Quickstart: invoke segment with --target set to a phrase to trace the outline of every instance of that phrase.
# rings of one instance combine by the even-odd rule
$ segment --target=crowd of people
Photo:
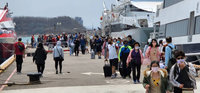
[[[120,68],[119,71],[123,79],[127,77],[131,78],[131,71],[132,73],[133,84],[141,83],[140,82],[141,66],[144,65],[146,66],[146,70],[144,72],[143,85],[146,90],[147,93],[168,93],[172,92],[177,93],[183,93],[183,91],[193,91],[193,89],[196,89],[196,83],[195,76],[197,76],[196,71],[194,67],[191,63],[186,62],[186,57],[184,52],[176,49],[174,44],[173,46],[172,42],[172,38],[168,36],[165,40],[161,40],[160,39],[159,44],[156,39],[149,40],[142,51],[141,46],[140,48],[140,43],[136,41],[129,35],[127,38],[122,38],[124,39],[118,38],[118,39],[110,37],[107,37],[104,41],[102,49],[107,52],[104,52],[105,60],[109,60],[112,67],[112,74],[111,79],[113,79],[117,77],[116,68],[120,67],[121,64],[121,70]]]
[[[37,39],[34,35],[32,35],[31,40],[31,45],[34,49],[39,43],[43,43],[41,44],[48,46],[48,50],[53,50],[53,49],[56,45],[58,40],[59,41],[62,43],[62,47],[69,47],[70,49],[70,55],[73,55],[74,52],[76,57],[77,55],[78,57],[79,51],[80,48],[83,55],[84,54],[85,54],[87,44],[86,46],[87,42],[88,43],[86,38],[85,35],[79,33],[71,34],[66,34],[65,33],[58,35],[59,34],[54,35],[56,34],[45,35],[47,34],[42,35],[38,35]]]
[[[88,43],[85,36],[81,34],[76,34],[68,35],[62,34],[64,35],[57,35],[53,36],[53,35],[48,36],[48,37],[44,35],[38,38],[39,43],[32,61],[37,64],[38,72],[43,73],[45,66],[45,62],[47,54],[42,44],[53,46],[53,55],[55,63],[56,74],[58,74],[58,64],[60,68],[59,70],[62,74],[62,62],[64,59],[64,55],[62,47],[64,45],[69,46],[70,50],[70,55],[73,55],[75,52],[75,56],[79,56],[79,49],[81,49],[83,55],[89,42],[91,52],[92,50],[97,55],[99,60],[103,54],[105,61],[109,60],[112,71],[111,79],[115,79],[117,76],[116,70],[119,70],[120,74],[123,79],[130,78],[132,77],[134,85],[135,84],[140,83],[141,68],[142,64],[146,66],[146,70],[144,72],[144,76],[142,84],[146,90],[146,93],[170,93],[171,90],[175,93],[181,93],[186,90],[192,90],[196,88],[196,81],[194,77],[196,76],[196,71],[191,63],[186,62],[186,57],[184,52],[176,49],[172,42],[172,38],[168,37],[164,40],[160,40],[159,43],[156,39],[148,40],[147,44],[145,45],[144,49],[141,48],[140,43],[134,40],[131,35],[123,38],[113,38],[108,36],[104,37],[97,36],[91,36]],[[23,61],[22,57],[24,50],[20,51],[19,44],[22,44],[22,48],[25,46],[21,43],[21,39],[18,40],[20,41],[15,44],[15,48],[16,54],[18,59],[16,61],[17,63],[18,73],[22,72],[20,66]],[[132,76],[131,75],[132,72]]]

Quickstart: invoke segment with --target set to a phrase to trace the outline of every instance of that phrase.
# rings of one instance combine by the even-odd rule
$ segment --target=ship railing
[[[56,42],[47,42],[43,41],[45,42],[37,42],[29,43],[25,43],[27,44],[27,48],[28,47],[36,48],[39,43],[41,43],[46,46],[51,47],[52,47],[58,43]],[[61,41],[61,46],[64,47],[68,47],[69,45],[68,41]]]

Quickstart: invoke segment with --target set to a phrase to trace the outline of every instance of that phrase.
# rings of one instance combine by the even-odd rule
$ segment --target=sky
[[[50,17],[65,16],[69,16],[73,18],[77,16],[82,17],[82,18],[84,22],[84,26],[88,28],[93,28],[91,27],[97,28],[95,27],[100,27],[100,18],[102,14],[103,8],[103,1],[105,1],[107,8],[110,8],[110,6],[112,3],[116,3],[116,0],[0,0],[0,7],[4,7],[7,1],[9,4],[9,8],[13,14],[12,16],[25,16],[44,17]],[[161,1],[159,0],[154,0],[157,1]]]

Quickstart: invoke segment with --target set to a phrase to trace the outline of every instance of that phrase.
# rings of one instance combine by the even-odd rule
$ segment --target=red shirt
[[[32,37],[34,41],[34,34]]]
[[[47,40],[47,36],[45,34],[44,36],[44,40]]]
[[[21,42],[17,42],[14,44],[15,50],[15,54],[18,55],[23,55],[24,53],[24,51],[21,51],[20,51],[18,47],[18,43],[24,47],[24,49],[25,51],[25,45]]]

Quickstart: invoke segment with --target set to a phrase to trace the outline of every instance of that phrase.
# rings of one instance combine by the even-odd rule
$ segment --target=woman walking
[[[70,51],[70,56],[73,55],[74,51],[74,46],[75,46],[74,42],[72,38],[69,38],[69,42],[68,40]]]
[[[37,66],[38,73],[39,73],[43,74],[45,66],[45,61],[47,57],[47,53],[45,49],[44,48],[42,43],[39,43],[37,48],[35,52],[35,55],[33,57],[33,62],[35,62]]]
[[[170,93],[169,90],[170,92],[170,88],[168,82],[168,72],[164,69],[160,69],[159,62],[157,61],[153,61],[153,63],[152,61],[149,69],[148,67],[148,69],[144,71],[144,74],[143,85],[146,90],[146,93]]]
[[[145,58],[151,59],[150,60],[150,62],[155,61],[160,61],[160,54],[159,47],[158,43],[156,39],[152,39],[152,40],[148,48],[147,49],[145,54]]]
[[[64,61],[64,54],[63,50],[61,46],[61,41],[57,41],[57,45],[54,47],[53,51],[53,55],[55,63],[56,74],[58,74],[58,65],[59,63],[60,71],[60,75],[62,72],[62,61]]]
[[[133,45],[134,47],[129,54],[128,58],[127,59],[127,65],[128,67],[130,62],[132,63],[130,64],[133,72],[132,72],[134,84],[139,83],[140,83],[140,79],[141,65],[143,61],[143,57],[142,52],[139,48],[140,48],[140,44],[137,42],[136,41]],[[137,76],[136,73],[136,68],[137,70]]]
[[[74,41],[75,46],[74,50],[75,54],[75,56],[78,56],[79,55],[79,51],[80,41],[78,38]]]

